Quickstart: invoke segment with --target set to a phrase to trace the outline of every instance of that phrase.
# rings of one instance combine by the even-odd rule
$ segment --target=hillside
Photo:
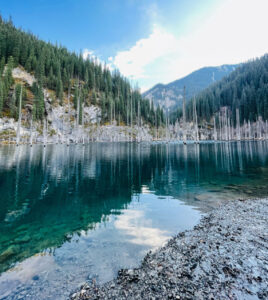
[[[53,103],[62,106],[70,102],[78,115],[78,125],[82,125],[84,108],[95,105],[101,109],[100,124],[113,123],[127,125],[141,123],[151,125],[156,123],[160,125],[163,121],[163,116],[160,110],[155,112],[149,101],[142,98],[138,89],[134,90],[127,79],[117,71],[112,72],[104,65],[99,64],[97,60],[91,59],[84,60],[81,54],[71,53],[66,48],[42,41],[35,36],[20,29],[15,28],[11,21],[4,21],[0,16],[0,116],[18,119],[19,99],[22,93],[22,110],[24,114],[29,115],[27,122],[31,119],[35,122],[41,122],[47,115],[44,98],[45,90],[50,92]],[[19,79],[14,80],[12,73],[14,69],[18,67],[30,76],[34,76],[35,81],[30,84]]]
[[[92,141],[111,141],[148,140],[152,140],[151,129],[148,124],[137,125],[134,122],[133,127],[127,126],[122,122],[117,122],[113,117],[112,122],[103,123],[102,118],[103,113],[98,103],[93,104],[91,103],[83,106],[82,121],[82,125],[79,125],[78,111],[73,100],[75,99],[75,91],[70,91],[70,98],[73,101],[63,101],[61,104],[55,96],[55,91],[46,88],[38,89],[39,93],[42,92],[42,96],[43,106],[38,106],[36,102],[38,94],[35,90],[37,86],[37,79],[20,66],[12,69],[11,74],[11,78],[14,83],[11,87],[9,94],[11,94],[12,105],[8,110],[7,106],[0,117],[0,143],[13,143],[17,142],[18,130],[18,124],[20,123],[20,143],[43,143],[45,139],[49,143],[76,143]],[[18,110],[15,104],[19,102],[21,91],[22,91],[23,108],[20,122],[18,116]],[[43,120],[38,119],[43,116]]]
[[[163,84],[158,84],[149,90],[143,93],[143,97],[147,98],[153,101],[156,107],[159,103],[161,107],[165,107],[166,103],[165,96],[167,97],[167,104],[170,109],[173,110],[182,105],[183,91],[184,85],[186,88],[186,100],[190,100],[193,96],[209,86],[211,84],[222,79],[225,76],[229,75],[233,71],[234,71],[237,65],[223,65],[218,67],[205,67],[198,70],[192,73],[187,76],[177,80],[165,85]]]
[[[236,124],[236,110],[239,109],[239,118],[241,123],[245,121],[256,122],[260,117],[263,120],[268,120],[268,53],[260,58],[252,60],[239,66],[237,69],[228,76],[203,91],[196,97],[197,105],[197,114],[200,121],[205,120],[211,123],[211,118],[214,116],[218,117],[223,107],[225,107],[232,124]],[[192,110],[193,109],[192,100],[187,107],[187,114],[188,120],[191,120],[193,115]]]

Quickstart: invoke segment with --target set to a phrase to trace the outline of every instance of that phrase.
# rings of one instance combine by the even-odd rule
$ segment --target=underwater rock
[[[15,246],[10,246],[10,247],[5,250],[5,251],[0,254],[0,262],[4,262],[7,259],[19,252],[19,247]]]

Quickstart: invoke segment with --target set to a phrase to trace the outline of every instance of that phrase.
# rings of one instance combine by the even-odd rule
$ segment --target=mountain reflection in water
[[[26,286],[35,292],[32,282],[34,277],[35,286],[41,290],[45,288],[44,299],[51,297],[59,298],[65,295],[56,295],[57,286],[54,281],[67,286],[67,294],[90,275],[95,274],[101,282],[111,279],[120,267],[136,265],[146,251],[162,245],[167,239],[178,231],[188,229],[198,222],[201,213],[209,210],[220,202],[233,198],[267,195],[268,165],[268,142],[241,142],[239,143],[206,143],[198,145],[190,144],[186,146],[179,144],[93,143],[85,146],[79,145],[49,145],[46,149],[39,145],[14,147],[0,146],[0,270],[0,293],[11,299],[21,296]],[[57,279],[57,272],[62,275],[62,279]]]

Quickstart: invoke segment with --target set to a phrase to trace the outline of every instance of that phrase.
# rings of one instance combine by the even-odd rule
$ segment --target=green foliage
[[[101,111],[102,115],[101,116],[102,122],[105,122],[107,119],[108,111],[107,104],[107,100],[108,100],[108,104],[109,103],[111,102],[104,96],[106,95],[102,95],[101,100]]]
[[[9,106],[10,116],[16,118],[17,120],[17,112],[16,101],[17,101],[16,97],[16,93],[13,93],[11,98],[9,102]]]
[[[2,81],[0,79],[0,115],[1,117],[4,103],[4,86]]]
[[[78,84],[76,84],[75,89],[74,96],[74,101],[73,99],[74,102],[74,106],[76,110],[77,108],[79,94],[79,91]]]
[[[21,92],[24,93],[22,92],[22,88],[21,84],[16,84],[15,88],[14,101],[13,106],[14,112],[14,116],[17,121],[19,117],[19,107]],[[22,102],[22,106],[23,108],[23,104]]]
[[[0,61],[0,76],[2,76],[4,70],[5,64],[5,57],[3,56]]]
[[[231,112],[231,120],[235,125],[236,121],[236,108],[239,108],[240,114],[240,122],[242,123],[249,120],[254,122],[260,115],[264,120],[268,120],[268,56],[267,54],[262,57],[248,62],[241,65],[228,76],[203,91],[196,98],[198,120],[212,122],[211,118],[219,112],[221,107],[227,106]],[[193,98],[186,106],[187,119],[192,121],[193,115]],[[181,115],[181,109],[179,109],[173,119],[179,118]]]
[[[58,78],[56,86],[56,96],[60,101],[61,106],[63,103],[63,87],[62,80],[59,78]]]
[[[82,124],[83,112],[83,104],[85,100],[85,96],[84,91],[83,89],[81,93],[80,92],[80,97],[79,106],[80,104],[79,109],[79,122],[80,126]]]
[[[80,84],[83,91],[83,99],[85,106],[88,102],[84,99],[90,99],[91,103],[99,105],[104,107],[104,111],[103,116],[105,116],[109,101],[115,102],[115,114],[117,121],[120,115],[121,120],[127,122],[127,117],[130,113],[130,97],[133,97],[133,121],[137,123],[137,103],[140,102],[141,108],[141,115],[144,120],[152,124],[154,113],[150,106],[149,100],[143,100],[138,90],[132,91],[130,84],[116,69],[113,73],[105,66],[99,64],[97,60],[91,59],[84,60],[81,54],[71,53],[66,48],[42,41],[32,34],[24,32],[23,30],[15,28],[11,21],[6,22],[1,19],[0,26],[0,76],[3,71],[5,63],[8,62],[2,85],[2,98],[8,102],[2,104],[2,109],[5,105],[8,110],[14,104],[9,103],[11,97],[7,97],[10,89],[13,84],[12,73],[12,69],[18,65],[23,67],[29,72],[34,74],[37,79],[37,85],[33,88],[35,97],[33,108],[34,119],[42,119],[44,112],[44,96],[42,90],[45,87],[56,91],[56,97],[60,100],[60,104],[63,104],[64,93],[67,93],[70,80],[76,78]],[[76,85],[74,93],[74,105],[77,110],[78,93],[78,89]],[[97,99],[103,98],[108,99],[103,106],[101,100],[97,104]]]
[[[166,100],[166,96],[168,96],[170,103],[170,111],[174,112],[178,108],[182,108],[182,99],[184,86],[186,86],[186,103],[191,100],[192,96],[199,94],[203,90],[210,86],[214,81],[219,81],[224,77],[229,75],[238,65],[224,65],[220,67],[206,67],[199,69],[184,77],[174,81],[167,84],[157,84],[147,91],[143,93],[144,97],[150,96],[156,106],[160,105],[165,108]]]
[[[42,120],[44,117],[45,109],[44,100],[44,96],[42,88],[36,83],[34,83],[32,89],[32,91],[34,95],[33,112],[32,111],[33,116],[33,120]]]
[[[14,82],[12,75],[12,70],[14,66],[14,60],[12,56],[11,56],[8,58],[8,62],[6,70],[4,73],[4,80],[6,89],[9,90],[11,86]]]
[[[97,99],[95,91],[93,91],[92,96],[91,103],[94,105],[96,105],[97,101]]]

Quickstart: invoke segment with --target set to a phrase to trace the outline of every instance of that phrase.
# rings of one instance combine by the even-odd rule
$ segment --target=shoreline
[[[191,230],[183,232],[170,239],[166,245],[152,253],[147,254],[138,268],[119,270],[117,278],[99,286],[94,281],[84,284],[78,292],[70,294],[70,299],[74,300],[89,299],[246,299],[268,299],[268,198],[261,199],[231,200],[202,217],[198,225]]]
[[[48,142],[45,144],[46,146],[51,145],[64,145],[68,146],[73,145],[86,145],[94,143],[149,143],[154,143],[175,144],[198,144],[213,143],[217,144],[224,143],[233,143],[254,142],[264,142],[268,141],[268,139],[253,139],[247,140],[249,139],[233,140],[200,140],[197,142],[194,140],[188,140],[185,142],[181,140],[168,140],[168,141],[164,139],[153,139],[149,140],[115,140],[91,140],[83,143],[81,142],[75,143],[77,142],[68,142],[70,143],[62,142]],[[10,142],[7,140],[0,140],[0,145],[3,146],[29,146],[42,145],[43,147],[44,143],[42,142],[35,142],[31,144],[25,142],[21,142],[17,145],[15,141]]]

